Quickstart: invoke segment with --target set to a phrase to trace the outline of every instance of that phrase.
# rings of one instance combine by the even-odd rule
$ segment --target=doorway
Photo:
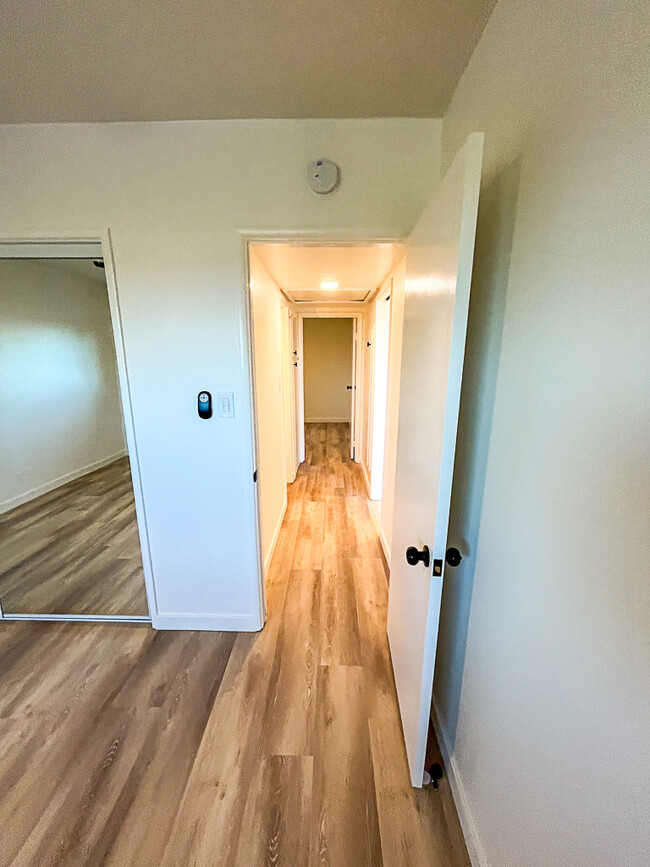
[[[308,755],[309,773],[316,767],[319,777],[313,796],[332,805],[334,827],[351,827],[352,821],[375,839],[372,799],[350,797],[349,779],[355,779],[355,792],[372,790],[380,767],[389,769],[391,792],[409,787],[386,632],[389,585],[380,539],[369,512],[369,492],[363,462],[368,421],[374,417],[367,409],[367,376],[376,303],[391,306],[384,299],[394,272],[397,292],[404,293],[403,256],[354,292],[359,306],[330,300],[317,291],[297,290],[292,284],[293,269],[274,268],[274,257],[296,263],[284,250],[261,250],[252,244],[248,252],[257,454],[256,492],[259,509],[267,633],[260,646],[269,646],[275,659],[267,688],[260,739],[272,754],[295,757],[297,767]],[[292,439],[292,417],[284,407],[294,382],[303,445],[296,473],[292,462],[283,461],[283,449]],[[346,837],[343,848],[328,842],[328,855],[333,862],[367,860],[368,846],[361,833]],[[432,812],[440,802],[430,796],[419,800],[415,813],[424,827],[434,827]],[[350,422],[357,418],[359,447],[350,455]],[[334,271],[330,249],[317,254]],[[319,288],[322,275],[311,273],[309,283]],[[352,346],[356,324],[358,355],[353,359]],[[348,389],[355,364],[357,389]],[[362,411],[353,414],[353,393]],[[334,783],[321,783],[330,771]],[[291,347],[290,332],[297,338]]]
[[[127,394],[121,335],[115,331],[117,301],[110,262],[101,243],[4,244],[0,246],[0,438],[5,472],[0,483],[0,602],[4,620],[78,620],[150,622],[147,587],[141,541],[145,532],[135,502],[141,496],[139,470],[134,452],[133,426]]]
[[[290,497],[291,487],[310,454],[309,440],[323,440],[357,467],[366,499],[370,494],[371,478],[365,464],[374,427],[384,427],[388,402],[381,403],[382,372],[378,374],[377,408],[368,384],[373,365],[369,352],[371,331],[375,329],[376,307],[389,294],[393,273],[403,260],[404,248],[398,243],[333,244],[247,243],[246,251],[249,274],[252,373],[256,427],[257,488],[261,573],[267,575]],[[375,465],[383,464],[383,434],[378,429],[373,450]]]
[[[302,334],[302,382],[304,417],[297,422],[304,425],[306,441],[309,425],[337,425],[339,439],[347,440],[350,459],[355,460],[356,454],[357,376],[356,368],[358,323],[356,317],[324,315],[320,316],[304,314],[301,318]]]
[[[389,277],[393,282],[383,299],[390,302],[387,355],[388,371],[384,390],[388,405],[384,420],[384,446],[380,522],[391,513],[391,522],[368,536],[371,548],[379,548],[380,537],[391,570],[387,628],[412,782],[418,788],[428,777],[424,767],[430,715],[443,578],[447,567],[456,568],[464,557],[459,547],[447,544],[452,483],[482,159],[483,134],[470,134],[431,196],[402,250],[400,303],[395,303],[397,263],[378,286],[349,288],[354,299],[339,298],[341,317],[345,300],[361,308],[384,294]],[[334,310],[335,298],[323,298],[322,291],[339,291],[341,279],[323,273],[323,266],[334,270],[335,248],[324,246],[297,260],[282,250],[282,244],[260,244],[255,254],[250,250],[251,293],[258,280],[293,306],[308,300],[321,302],[318,315],[326,317]],[[366,430],[354,431],[358,408],[374,398],[377,372],[372,351],[366,363],[358,352],[358,361],[368,374],[358,378],[363,384],[363,397],[354,403],[351,459],[356,463],[365,455],[367,493],[371,495],[375,435],[374,412],[359,412]],[[366,531],[363,527],[332,525],[319,534],[308,519],[309,556],[296,563],[321,571],[326,547],[334,545],[343,556]],[[345,471],[319,489],[319,500],[308,496],[306,518],[321,505],[328,516],[331,512],[331,487],[347,488]],[[366,349],[370,349],[378,331],[377,310],[364,310],[362,321]],[[274,536],[263,561],[270,564],[278,534]],[[325,467],[317,466],[318,473],[331,469],[325,436]],[[279,535],[287,505],[285,494],[277,527]],[[258,412],[257,441],[265,440]],[[353,244],[349,260],[358,265]],[[258,382],[252,382],[254,394],[259,394]],[[264,499],[258,486],[258,503]],[[261,465],[258,479],[266,475]],[[253,323],[257,318],[253,299]],[[265,520],[262,514],[262,545]],[[259,276],[253,277],[253,263]]]

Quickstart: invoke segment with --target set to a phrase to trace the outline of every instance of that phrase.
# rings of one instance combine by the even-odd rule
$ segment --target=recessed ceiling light
[[[333,280],[323,280],[320,285],[322,289],[337,289],[339,285],[337,281]]]

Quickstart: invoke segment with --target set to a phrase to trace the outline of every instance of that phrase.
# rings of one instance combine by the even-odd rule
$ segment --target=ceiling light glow
[[[323,280],[320,285],[322,289],[337,289],[339,285],[337,281],[333,280]]]

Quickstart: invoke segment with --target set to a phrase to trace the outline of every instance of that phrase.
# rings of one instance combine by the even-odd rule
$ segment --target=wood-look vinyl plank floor
[[[440,791],[411,789],[386,638],[387,581],[382,557],[368,513],[361,472],[346,456],[349,433],[344,425],[308,425],[307,458],[289,492],[289,504],[267,580],[268,623],[260,633],[156,632],[147,627],[79,624],[8,623],[0,624],[0,660],[3,672],[0,694],[0,866],[48,867],[52,865],[165,867],[286,865],[467,867],[469,862],[445,779]]]
[[[0,516],[0,601],[6,614],[63,614],[148,616],[148,611],[129,460],[125,457],[24,504]]]

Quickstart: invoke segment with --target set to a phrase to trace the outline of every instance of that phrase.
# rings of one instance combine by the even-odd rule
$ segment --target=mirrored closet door
[[[0,258],[0,601],[4,615],[44,615],[148,617],[148,609],[109,302],[103,261],[99,259],[35,258]]]

